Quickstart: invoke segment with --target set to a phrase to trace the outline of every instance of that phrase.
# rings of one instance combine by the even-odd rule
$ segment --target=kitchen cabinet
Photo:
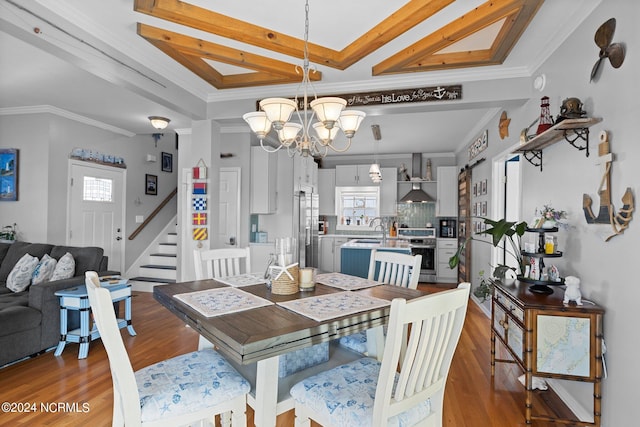
[[[276,212],[277,208],[277,164],[278,156],[269,153],[265,151],[260,147],[251,147],[251,165],[250,208],[251,214],[271,214]]]
[[[349,241],[350,239],[346,237],[332,236],[323,236],[318,240],[320,241],[319,258],[319,269],[324,272],[339,272],[341,268],[341,246]]]
[[[336,215],[335,208],[335,169],[318,169],[318,181],[319,203],[319,214],[330,216]]]
[[[380,216],[397,216],[397,168],[381,168],[382,177],[382,181],[380,184]]]
[[[271,254],[275,254],[275,243],[271,242],[272,243],[250,243],[249,246],[251,261],[251,273],[256,273],[260,275],[264,274],[268,266]]]
[[[456,283],[458,274],[457,269],[451,269],[449,266],[449,259],[456,253],[458,248],[457,243],[457,239],[448,239],[438,238],[436,245],[437,248],[436,255],[437,264],[436,269],[436,278],[437,282],[448,283]]]
[[[529,292],[527,283],[517,281],[513,284],[507,285],[498,280],[491,279],[494,289],[492,302],[491,337],[491,375],[495,376],[495,362],[517,363],[525,374],[525,411],[526,425],[531,425],[533,420],[558,421],[565,424],[600,427],[603,367],[603,325],[604,309],[595,304],[588,303],[581,306],[563,303],[563,292],[555,291],[549,295],[542,295]],[[593,387],[593,420],[589,422],[563,419],[555,415],[549,416],[553,411],[538,409],[535,405],[543,405],[543,399],[533,399],[533,389],[532,382],[534,376],[592,383]],[[496,359],[496,343],[503,345],[512,358],[508,359]]]
[[[370,164],[364,165],[337,165],[335,169],[335,186],[371,186],[373,183],[369,175]]]
[[[437,168],[437,197],[435,213],[437,217],[449,217],[456,218],[458,215],[458,174],[456,166],[441,166]]]
[[[317,189],[318,180],[317,178],[318,170],[318,166],[311,156],[304,157],[297,155],[293,157],[294,179],[294,191],[298,191],[303,189],[303,187],[309,188],[310,186],[315,193]]]

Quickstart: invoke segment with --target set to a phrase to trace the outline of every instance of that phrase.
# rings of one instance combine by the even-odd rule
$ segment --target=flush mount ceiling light
[[[158,130],[162,130],[166,128],[168,125],[170,121],[170,119],[164,117],[158,116],[149,116],[148,118],[150,121],[153,127]]]
[[[169,125],[170,119],[164,117],[158,116],[149,116],[148,118],[155,129],[159,130],[163,130]],[[155,146],[157,147],[158,140],[164,135],[161,133],[153,133],[152,136],[154,140]]]
[[[286,147],[290,157],[297,153],[303,156],[325,157],[329,148],[336,152],[344,152],[348,150],[351,144],[351,140],[366,114],[362,111],[350,110],[344,110],[346,100],[336,97],[317,98],[309,78],[308,38],[309,18],[309,5],[307,0],[305,9],[304,58],[302,69],[302,85],[303,94],[300,102],[297,93],[293,100],[285,98],[273,98],[263,99],[259,104],[261,111],[246,113],[243,117],[260,140],[260,144],[265,151],[274,152]],[[277,133],[279,144],[277,148],[271,150],[262,143],[272,127]],[[338,148],[332,143],[340,128],[347,138],[346,147]],[[299,122],[290,122],[291,116],[295,110]],[[310,127],[314,128],[317,135],[310,135]],[[310,90],[314,99],[308,102]],[[319,122],[311,124],[315,116]],[[311,113],[307,110],[311,106]],[[304,110],[299,109],[300,104]]]

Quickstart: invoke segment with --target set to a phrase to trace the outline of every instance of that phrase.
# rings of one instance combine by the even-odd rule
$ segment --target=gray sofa
[[[96,247],[70,247],[17,241],[12,244],[0,243],[0,366],[28,356],[35,355],[56,345],[60,338],[60,312],[59,299],[55,295],[56,291],[84,284],[84,273],[90,270],[97,271],[100,275],[117,274],[117,272],[108,271],[108,258],[103,255],[103,249]],[[7,278],[13,267],[26,252],[40,259],[46,253],[57,260],[68,252],[73,255],[75,262],[75,276],[69,279],[59,280],[32,285],[23,292],[14,293],[6,287]],[[77,312],[71,312],[76,316],[70,316],[69,330],[79,326]]]

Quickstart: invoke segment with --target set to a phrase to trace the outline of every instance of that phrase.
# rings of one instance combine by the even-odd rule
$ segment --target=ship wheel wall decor
[[[612,230],[603,230],[603,238],[608,241],[615,236],[621,234],[627,229],[632,218],[634,207],[634,198],[633,193],[630,187],[627,188],[622,198],[622,207],[616,212],[611,200],[612,196],[610,185],[611,170],[613,162],[613,153],[610,152],[607,132],[603,130],[600,134],[599,155],[599,160],[598,164],[602,166],[603,174],[598,191],[600,202],[597,213],[593,212],[592,205],[593,201],[587,193],[583,194],[583,209],[587,224],[607,224],[611,226]]]

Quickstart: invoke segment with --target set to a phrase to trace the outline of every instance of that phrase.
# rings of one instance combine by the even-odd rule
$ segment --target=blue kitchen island
[[[341,273],[367,278],[370,262],[371,250],[384,251],[390,251],[407,254],[411,255],[411,248],[408,240],[396,240],[368,239],[364,238],[349,241],[341,246]]]

